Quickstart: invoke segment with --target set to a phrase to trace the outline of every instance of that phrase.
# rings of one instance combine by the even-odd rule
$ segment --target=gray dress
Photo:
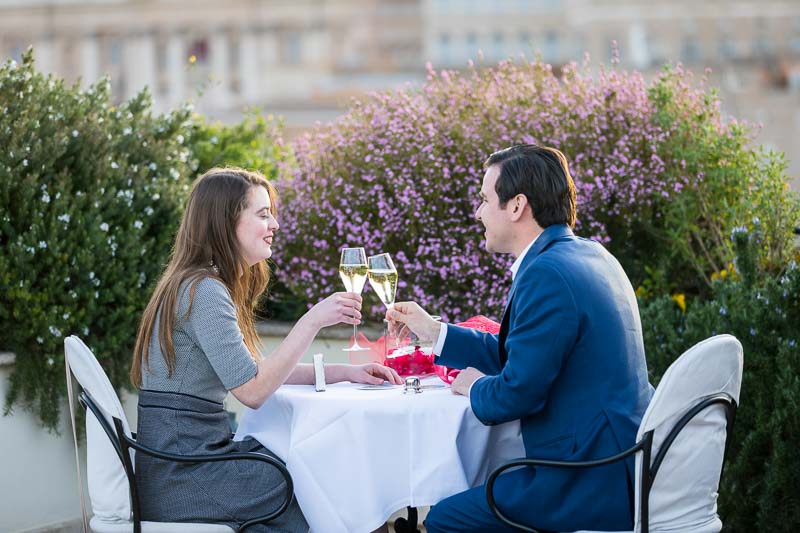
[[[149,368],[143,368],[142,389],[139,394],[137,439],[146,446],[178,454],[203,454],[253,451],[275,455],[251,438],[238,443],[231,440],[230,425],[222,403],[228,391],[252,379],[257,374],[257,367],[245,345],[236,318],[235,308],[227,288],[218,280],[208,277],[196,282],[193,301],[189,315],[189,281],[181,285],[178,321],[173,333],[176,362],[174,373],[169,378],[157,334],[160,315],[156,319],[149,347]],[[136,469],[143,520],[178,522],[223,522],[235,528],[247,519],[266,514],[277,508],[285,494],[286,487],[282,477],[268,464],[254,461],[229,461],[199,464],[182,464],[159,460],[137,452]],[[263,531],[307,532],[308,526],[295,499],[285,514],[268,524],[256,526],[246,531]]]

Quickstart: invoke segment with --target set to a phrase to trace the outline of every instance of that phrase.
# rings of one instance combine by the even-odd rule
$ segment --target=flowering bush
[[[732,256],[731,241],[727,238],[733,228],[754,218],[760,219],[761,241],[768,251],[762,258],[762,267],[771,272],[784,268],[790,258],[793,248],[791,228],[800,221],[800,205],[797,194],[790,192],[784,154],[752,148],[755,131],[733,119],[724,124],[720,111],[720,103],[714,90],[704,92],[702,80],[699,88],[692,88],[692,76],[679,68],[665,70],[660,81],[649,89],[650,100],[655,104],[654,122],[669,133],[662,141],[659,151],[670,175],[681,176],[689,185],[663,206],[663,217],[643,236],[652,238],[655,246],[637,242],[638,256],[651,271],[645,274],[649,282],[658,271],[667,286],[707,294],[714,277],[731,271],[726,262]]]
[[[126,384],[136,329],[153,285],[167,259],[188,186],[192,154],[185,145],[191,132],[187,108],[162,116],[152,116],[146,91],[116,108],[109,103],[109,85],[105,80],[85,90],[66,86],[63,81],[35,72],[32,54],[28,52],[20,65],[10,61],[0,67],[0,197],[0,348],[14,352],[17,357],[5,406],[6,414],[17,401],[33,409],[48,428],[55,429],[59,418],[59,401],[64,395],[63,338],[72,333],[82,336],[93,349],[115,385]]]
[[[763,268],[768,262],[762,221],[756,219],[748,226],[736,227],[730,236],[736,252],[733,270],[713,280],[710,298],[689,300],[666,296],[640,302],[646,349],[653,384],[657,382],[671,363],[687,349],[704,338],[721,333],[732,333],[742,342],[744,349],[744,371],[741,399],[728,452],[720,497],[720,513],[728,531],[748,531],[793,532],[800,526],[800,483],[796,474],[800,471],[800,456],[796,444],[800,439],[800,411],[796,408],[800,397],[800,281],[799,255],[772,272]]]
[[[429,70],[427,83],[420,89],[375,94],[354,102],[351,110],[335,123],[315,129],[295,142],[296,166],[286,167],[280,187],[284,201],[282,231],[287,241],[277,249],[276,261],[288,270],[284,279],[298,294],[312,302],[341,287],[336,272],[341,247],[363,245],[369,253],[391,252],[400,272],[398,299],[413,299],[447,319],[482,312],[499,314],[504,303],[511,257],[494,257],[484,251],[483,228],[474,218],[482,174],[481,163],[491,152],[515,143],[537,143],[559,147],[568,156],[578,192],[578,233],[601,240],[619,259],[635,282],[656,283],[646,269],[664,275],[658,284],[696,292],[730,246],[713,232],[727,233],[740,216],[765,207],[765,202],[748,203],[747,196],[765,179],[783,203],[785,176],[776,162],[767,176],[758,172],[768,161],[745,146],[748,129],[721,121],[717,99],[702,87],[692,88],[690,75],[678,69],[668,70],[649,86],[639,74],[601,68],[594,76],[587,66],[568,65],[558,78],[542,61],[505,62],[493,68],[472,68],[465,74]],[[706,195],[723,181],[727,192],[719,198]],[[715,170],[721,163],[715,147],[729,158],[724,171]],[[383,314],[377,300],[369,296],[373,313]],[[769,224],[788,223],[785,210]],[[700,209],[716,201],[712,209]]]

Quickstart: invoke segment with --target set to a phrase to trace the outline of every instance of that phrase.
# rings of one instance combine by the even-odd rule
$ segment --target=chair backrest
[[[727,413],[724,405],[716,404],[701,411],[685,426],[672,443],[663,459],[651,489],[649,499],[649,529],[654,532],[664,530],[691,533],[710,533],[720,531],[722,525],[717,514],[717,497],[727,435]],[[669,368],[662,378],[640,424],[637,440],[641,440],[648,431],[653,431],[652,453],[654,458],[677,422],[692,408],[704,399],[719,393],[727,393],[738,405],[743,371],[743,350],[738,340],[730,335],[719,335],[700,342],[681,355]],[[637,454],[635,532],[641,531],[640,492],[642,488],[639,482],[642,465],[642,454]]]
[[[86,422],[87,472],[89,494],[94,515],[104,520],[131,520],[131,507],[128,480],[122,463],[112,443],[100,424],[91,411],[87,410]],[[65,339],[65,359],[72,373],[85,391],[89,393],[102,412],[111,428],[115,428],[112,417],[120,419],[127,435],[131,435],[130,429],[118,397],[106,374],[90,349],[76,336],[70,336]]]

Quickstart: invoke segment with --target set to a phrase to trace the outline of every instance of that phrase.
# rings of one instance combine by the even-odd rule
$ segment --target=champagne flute
[[[395,300],[398,277],[396,269],[388,252],[368,257],[368,275],[371,286],[387,309],[392,309]],[[386,319],[383,320],[384,331],[384,359],[388,358],[389,350],[388,343],[389,339]],[[399,347],[399,342],[397,338],[393,337],[395,350]]]
[[[361,293],[367,278],[368,267],[364,248],[359,247],[357,248],[344,248],[342,251],[339,269],[340,276],[347,292]],[[360,346],[357,342],[357,324],[353,324],[353,342],[351,346],[342,350],[346,351],[362,351],[367,349]]]
[[[392,309],[395,300],[398,277],[397,271],[388,252],[368,257],[368,275],[371,286],[387,309]]]

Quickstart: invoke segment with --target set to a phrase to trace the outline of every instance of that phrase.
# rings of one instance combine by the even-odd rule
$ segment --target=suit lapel
[[[523,274],[525,269],[534,261],[536,257],[546,249],[551,243],[560,238],[573,235],[572,229],[565,225],[552,225],[547,228],[541,233],[523,259],[522,263],[519,268],[509,291],[507,302],[502,319],[498,339],[498,346],[500,365],[504,366],[507,359],[507,353],[505,347],[505,341],[510,327],[512,303],[517,285],[517,282]]]
[[[511,298],[512,300],[514,295],[510,294],[508,302],[503,315],[498,337],[498,348],[500,365],[501,369],[505,365],[507,358],[507,353],[504,344],[505,344],[505,340],[508,334],[510,320]]]

